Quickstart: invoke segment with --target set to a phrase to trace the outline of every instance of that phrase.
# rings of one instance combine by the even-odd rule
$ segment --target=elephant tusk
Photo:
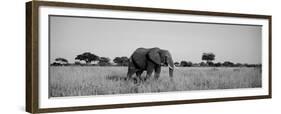
[[[169,65],[167,66],[171,69],[175,69]]]
[[[174,69],[178,69],[179,68],[174,65]]]

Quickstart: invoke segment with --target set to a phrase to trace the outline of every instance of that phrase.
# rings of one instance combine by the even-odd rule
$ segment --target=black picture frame
[[[243,14],[237,13],[227,13],[217,12],[201,11],[183,10],[169,9],[151,8],[139,7],[123,6],[101,5],[92,4],[76,3],[53,2],[41,1],[31,1],[26,3],[26,111],[32,113],[39,113],[56,112],[69,111],[86,110],[107,109],[116,108],[139,107],[145,106],[168,105],[182,104],[197,103],[209,102],[232,101],[240,100],[261,99],[272,98],[272,39],[272,24],[272,17],[269,15]],[[39,75],[39,70],[38,66],[40,63],[38,58],[39,54],[39,26],[38,17],[39,19],[39,7],[43,6],[51,6],[65,8],[79,8],[98,9],[102,9],[123,11],[144,12],[148,12],[170,14],[178,14],[185,15],[183,14],[202,15],[207,16],[230,17],[242,18],[259,19],[264,19],[268,20],[268,38],[269,42],[268,53],[268,91],[269,91],[267,95],[243,96],[236,97],[214,98],[199,99],[189,100],[161,101],[155,102],[149,102],[118,104],[99,105],[89,106],[66,107],[46,108],[39,108],[39,97],[38,93],[39,89]]]

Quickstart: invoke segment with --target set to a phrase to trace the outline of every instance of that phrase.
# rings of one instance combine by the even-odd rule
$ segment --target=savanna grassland
[[[151,79],[137,84],[130,80],[125,80],[127,71],[127,67],[119,67],[107,66],[103,67],[99,66],[51,66],[50,69],[49,96],[52,97],[75,96],[101,95],[114,94],[140,93],[155,92],[181,91],[198,90],[224,89],[243,88],[256,88],[261,87],[261,68],[259,67],[193,67],[179,67],[174,70],[174,76],[172,81],[168,75],[168,68],[162,68],[161,74],[159,79],[155,80]],[[145,71],[141,76],[146,76]]]

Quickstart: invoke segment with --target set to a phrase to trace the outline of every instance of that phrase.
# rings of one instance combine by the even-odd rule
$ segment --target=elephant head
[[[165,50],[157,48],[152,48],[148,53],[148,58],[156,64],[160,65],[164,65],[163,64],[169,67],[169,76],[171,77],[173,76],[174,64],[172,57],[169,51],[167,50]]]

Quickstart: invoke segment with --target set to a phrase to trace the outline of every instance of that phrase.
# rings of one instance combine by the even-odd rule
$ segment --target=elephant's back
[[[146,54],[147,54],[149,50],[144,48],[140,48],[136,49],[132,55],[133,58],[136,59],[146,58]]]
[[[134,51],[137,53],[147,53],[149,50],[150,49],[142,48],[138,48]]]

